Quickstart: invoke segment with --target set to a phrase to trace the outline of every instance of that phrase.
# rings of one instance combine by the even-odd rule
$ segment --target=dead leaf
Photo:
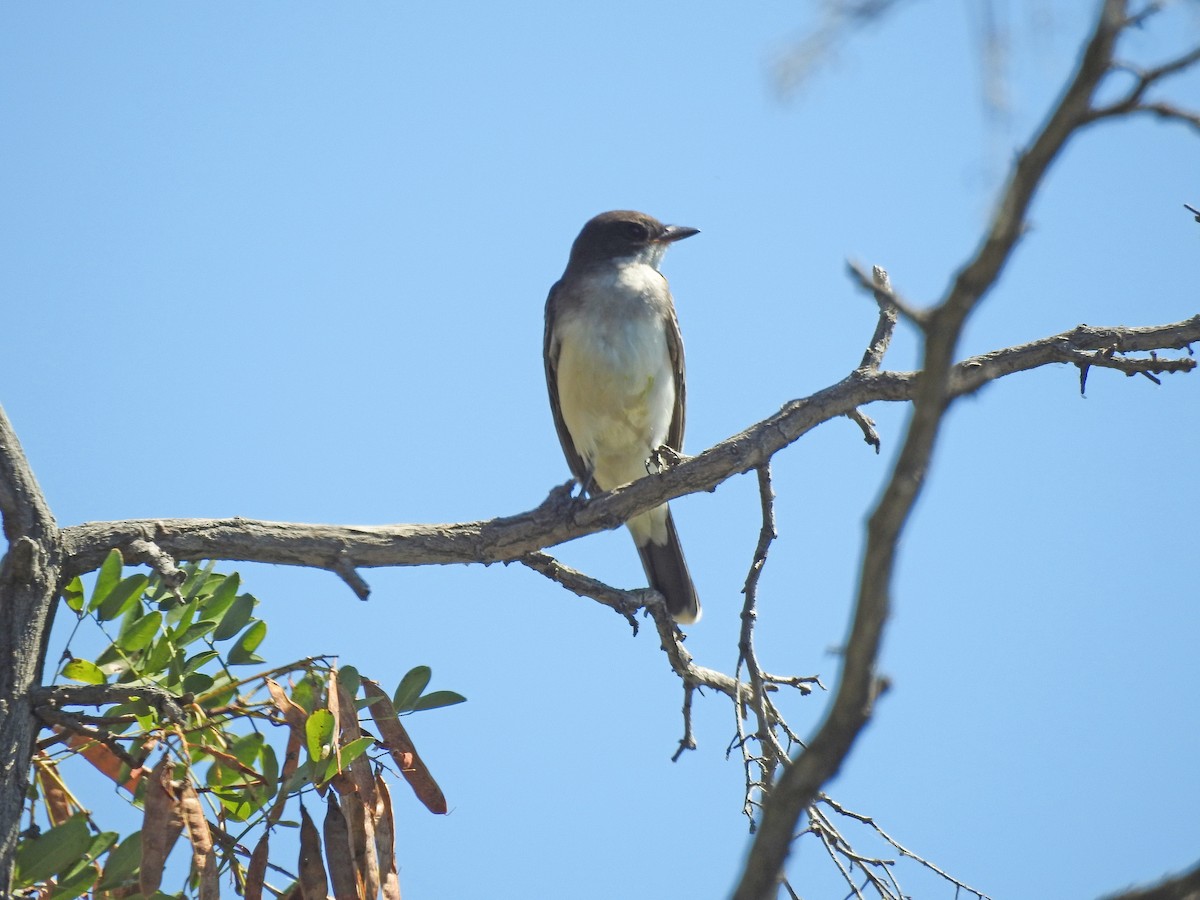
[[[66,734],[65,742],[78,752],[92,765],[103,774],[132,794],[136,791],[138,784],[146,771],[144,767],[129,769],[124,762],[113,750],[103,743],[56,726],[54,731]]]
[[[388,787],[381,775],[376,775],[376,787],[379,800],[376,808],[375,845],[381,875],[383,900],[400,900],[401,896],[395,854],[395,830],[392,803]]]
[[[160,887],[165,862],[183,829],[184,820],[177,793],[172,780],[173,766],[165,753],[150,773],[144,796],[144,812],[142,830],[142,851],[139,877],[141,893],[149,897]]]
[[[366,808],[373,810],[378,802],[375,795],[374,778],[366,755],[361,755],[351,762],[350,770],[354,783],[363,795],[363,802]],[[339,703],[341,710],[355,710],[354,715],[343,715],[341,719],[341,735],[342,743],[348,743],[364,736],[357,720],[357,712],[354,700],[339,682],[338,687]]]
[[[180,794],[180,803],[192,848],[192,865],[199,878],[199,900],[219,900],[219,882],[217,864],[211,832],[198,794],[190,781],[185,781]]]
[[[293,731],[298,731],[302,740],[304,736],[304,729],[308,715],[304,708],[295,703],[278,683],[272,679],[266,677],[264,680],[269,693],[275,706],[283,715],[285,721]]]
[[[357,790],[353,790],[341,796],[341,808],[347,822],[351,851],[355,868],[364,896],[373,898],[378,896],[380,884],[380,874],[374,846],[374,814],[365,805],[362,793]]]
[[[269,831],[264,831],[251,855],[246,871],[243,892],[244,900],[261,900],[269,854]]]
[[[364,689],[371,702],[369,707],[374,721],[393,759],[400,769],[401,773],[422,803],[434,814],[446,814],[448,810],[442,791],[417,753],[416,749],[400,722],[390,699],[374,681],[363,678]]]
[[[305,900],[325,900],[327,895],[328,881],[321,853],[321,840],[316,828],[305,807],[301,804],[302,823],[300,831],[299,880]]]
[[[289,727],[289,735],[286,747],[284,761],[278,781],[278,795],[268,814],[268,823],[273,825],[279,820],[287,799],[284,789],[299,766],[300,753],[305,741],[305,724],[307,716],[303,709],[289,698],[278,683],[264,678],[275,705],[283,712],[285,720]]]
[[[327,707],[333,718],[333,735],[341,735],[341,709],[339,687],[336,667],[330,667],[329,682],[327,689]],[[334,752],[337,762],[337,771],[341,771],[343,767],[341,761],[340,742],[336,737],[333,741],[334,747]]]
[[[55,763],[40,752],[34,759],[34,766],[48,818],[52,826],[57,826],[72,816],[72,806],[70,794],[61,778]]]
[[[323,826],[326,855],[329,865],[329,872],[335,900],[360,900],[357,874],[350,841],[350,835],[346,819],[334,794],[330,793],[327,798],[327,808]]]

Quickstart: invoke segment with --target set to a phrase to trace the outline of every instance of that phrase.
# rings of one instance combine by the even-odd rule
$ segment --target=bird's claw
[[[672,448],[662,445],[652,451],[646,462],[646,470],[648,474],[660,474],[673,468],[684,460],[684,456]]]

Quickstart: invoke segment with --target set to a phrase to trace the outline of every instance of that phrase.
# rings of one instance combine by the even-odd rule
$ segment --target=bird
[[[670,244],[700,233],[698,228],[664,224],[648,214],[630,210],[613,210],[591,217],[574,240],[563,275],[550,290],[545,306],[544,364],[551,409],[562,448],[572,474],[589,497],[647,476],[652,462],[682,454],[685,423],[685,373],[683,343],[669,284],[658,268]],[[667,503],[631,518],[626,524],[633,537],[650,586],[661,593],[673,618],[684,625],[700,620],[701,607]]]

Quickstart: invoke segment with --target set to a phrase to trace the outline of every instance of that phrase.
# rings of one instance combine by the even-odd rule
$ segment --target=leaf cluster
[[[258,599],[241,589],[240,575],[215,572],[213,564],[187,564],[179,578],[125,572],[119,551],[111,551],[89,592],[78,577],[64,589],[62,600],[81,624],[90,623],[108,637],[108,646],[92,660],[64,651],[60,675],[86,688],[51,688],[36,712],[52,733],[37,742],[28,806],[30,823],[18,850],[14,888],[52,900],[70,900],[90,892],[94,898],[156,898],[173,871],[166,863],[183,832],[192,857],[178,896],[217,897],[221,880],[231,880],[239,896],[283,895],[307,881],[315,888],[313,858],[328,858],[337,896],[398,897],[391,803],[384,773],[398,770],[429,810],[445,814],[447,803],[400,721],[400,716],[463,702],[466,698],[449,690],[426,691],[433,675],[427,665],[409,669],[390,695],[351,666],[318,656],[243,675],[234,670],[265,663],[257,652],[267,633],[267,623],[255,615]],[[86,761],[118,785],[118,793],[141,813],[141,829],[124,836],[100,827],[63,778],[76,759]],[[325,846],[313,843],[302,804],[300,819],[283,816],[290,802],[313,792],[326,799]],[[270,835],[281,829],[297,829],[301,850],[289,865],[270,859]],[[266,882],[268,868],[284,878],[279,888]],[[361,728],[362,710],[368,711],[373,731]],[[64,707],[98,706],[97,715]]]

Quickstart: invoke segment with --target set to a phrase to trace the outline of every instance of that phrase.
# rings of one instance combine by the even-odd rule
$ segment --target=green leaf
[[[316,706],[317,700],[317,694],[314,680],[309,672],[298,681],[293,690],[291,696],[292,701],[303,708],[306,712],[311,713]]]
[[[119,835],[114,832],[103,832],[94,836],[84,856],[58,876],[56,885],[49,897],[70,900],[79,896],[91,887],[100,876],[100,867],[96,864],[99,857],[108,851],[117,842]]]
[[[15,854],[14,888],[24,888],[45,880],[72,866],[82,858],[92,841],[86,822],[86,814],[80,813],[37,837],[20,843]]]
[[[262,799],[245,792],[240,792],[233,794],[218,793],[215,795],[219,797],[226,817],[233,821],[240,822],[245,822],[259,809],[264,805]]]
[[[459,704],[467,701],[465,697],[453,691],[439,690],[422,696],[413,707],[413,711],[421,711]]]
[[[147,590],[147,598],[148,602],[155,603],[168,598],[177,603],[171,594],[170,589],[162,577],[158,572],[152,571],[150,574],[150,583]]]
[[[309,716],[305,726],[307,747],[310,758],[314,760],[324,759],[329,754],[334,728],[334,719],[332,713],[326,709],[317,709]]]
[[[273,747],[269,744],[264,743],[261,749],[261,767],[260,771],[268,788],[273,791],[277,785],[280,771],[277,756]]]
[[[104,708],[103,714],[107,717],[118,717],[135,716],[139,714],[140,710],[136,708],[138,704],[145,706],[144,702],[138,698],[132,702],[116,704]],[[106,730],[118,734],[128,730],[135,723],[129,722],[112,722],[105,725]]]
[[[370,737],[363,737],[352,741],[340,748],[341,767],[338,766],[338,754],[332,754],[326,765],[322,782],[328,781],[340,771],[344,771],[356,759],[375,744],[375,739]]]
[[[183,649],[174,651],[167,667],[167,671],[162,676],[162,686],[172,690],[178,687],[187,673],[185,673],[183,667],[185,660],[185,655]],[[158,643],[169,643],[164,640]]]
[[[141,831],[137,831],[126,837],[124,841],[107,855],[100,882],[96,886],[97,891],[118,886],[131,877],[140,865],[141,853]]]
[[[247,767],[252,767],[256,759],[259,755],[264,745],[264,736],[259,733],[250,733],[234,740],[229,749],[230,754]]]
[[[79,576],[75,576],[63,591],[62,595],[65,602],[68,607],[77,613],[82,613],[85,601],[85,594],[83,585]]]
[[[124,656],[115,643],[109,645],[106,649],[95,658],[94,662],[99,666],[104,667],[111,663],[124,662]]]
[[[86,855],[89,860],[94,861],[107,852],[117,843],[119,836],[116,832],[102,832],[93,836]]]
[[[219,655],[216,651],[204,650],[187,659],[183,664],[183,671],[185,675],[190,675],[202,666]]]
[[[196,599],[202,592],[209,582],[210,576],[215,566],[215,561],[210,560],[202,568],[195,564],[189,564],[184,567],[189,573],[182,590],[186,602],[190,602]],[[220,579],[224,576],[216,576]]]
[[[182,686],[184,691],[193,694],[200,694],[209,690],[215,682],[211,676],[205,673],[198,672],[194,672],[187,675],[184,680]]]
[[[137,668],[138,673],[145,677],[158,677],[169,667],[174,654],[174,648],[171,642],[164,636],[153,644]]]
[[[92,886],[100,875],[99,869],[94,863],[85,861],[72,872],[61,877],[56,885],[49,895],[49,900],[72,900],[86,893]]]
[[[397,713],[410,710],[426,688],[431,678],[431,668],[423,665],[412,668],[402,679],[393,696],[393,705]]]
[[[352,699],[356,697],[361,687],[361,677],[357,669],[352,666],[344,666],[338,670],[337,679],[342,688]]]
[[[123,559],[119,551],[115,548],[110,551],[100,569],[94,586],[92,596],[88,604],[87,611],[94,611],[107,597],[120,580]]]
[[[235,599],[221,618],[219,624],[213,634],[213,640],[218,641],[228,640],[238,633],[250,621],[256,601],[251,594],[243,594]]]
[[[182,634],[175,637],[174,640],[177,646],[183,647],[196,641],[208,633],[218,624],[215,620],[204,619],[191,625]]]
[[[68,662],[62,669],[62,675],[66,678],[86,684],[103,684],[107,681],[104,673],[93,663],[87,660],[76,658]]]
[[[312,775],[313,765],[311,761],[307,761],[297,767],[288,781],[285,788],[285,795],[289,796],[312,782]]]
[[[97,611],[97,617],[102,621],[112,620],[122,615],[130,609],[137,600],[148,581],[146,574],[138,573],[122,580],[112,589],[101,603]]]
[[[181,603],[170,597],[169,601],[165,598],[157,604],[159,610],[165,613],[165,620],[173,635],[184,631],[195,617],[200,605],[199,601],[193,601],[189,603]]]
[[[202,705],[205,710],[212,710],[226,705],[237,695],[237,685],[233,683],[226,683],[228,680],[223,672],[214,683],[215,686],[205,689]],[[196,677],[197,672],[187,678]]]
[[[205,781],[207,786],[211,788],[240,783],[245,780],[245,776],[237,770],[227,766],[218,760],[213,762],[208,769]]]
[[[222,616],[234,601],[240,584],[240,577],[236,572],[224,578],[222,582],[210,596],[201,601],[201,608],[205,618],[220,620]]]
[[[261,643],[266,634],[267,626],[265,621],[258,620],[247,629],[229,651],[227,657],[227,664],[232,665],[241,665],[264,662],[264,660],[253,652]]]
[[[116,643],[121,649],[130,652],[142,650],[150,644],[158,633],[162,623],[162,614],[155,609],[136,619],[132,623],[118,639]]]

